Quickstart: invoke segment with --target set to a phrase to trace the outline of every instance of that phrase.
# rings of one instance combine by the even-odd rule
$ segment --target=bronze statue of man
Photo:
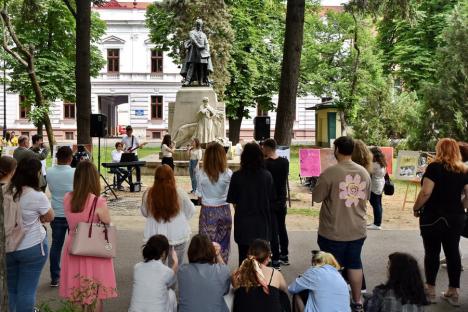
[[[189,38],[185,43],[186,53],[186,58],[180,74],[184,77],[183,84],[185,86],[190,86],[194,81],[198,81],[198,85],[203,86],[209,86],[210,82],[208,78],[209,74],[213,72],[213,68],[211,60],[208,40],[206,35],[203,31],[203,21],[200,19],[196,19],[196,28],[190,31]]]

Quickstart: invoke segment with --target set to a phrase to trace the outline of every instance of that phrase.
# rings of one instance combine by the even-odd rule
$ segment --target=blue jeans
[[[190,160],[189,165],[189,171],[191,180],[192,190],[193,191],[195,191],[197,187],[197,182],[196,177],[198,160]]]
[[[9,306],[10,312],[31,312],[33,311],[36,298],[36,292],[41,272],[47,260],[48,248],[46,236],[43,243],[44,256],[41,249],[41,244],[22,250],[11,252],[6,255],[7,265],[7,278],[9,298]]]
[[[56,217],[50,224],[52,231],[52,244],[50,250],[50,269],[51,281],[57,282],[60,278],[60,262],[62,249],[67,232],[68,228],[68,224],[66,218],[62,217]]]
[[[371,193],[369,202],[373,208],[374,221],[374,225],[379,226],[381,226],[382,220],[382,214],[383,210],[382,205],[382,195],[378,195],[372,192]]]

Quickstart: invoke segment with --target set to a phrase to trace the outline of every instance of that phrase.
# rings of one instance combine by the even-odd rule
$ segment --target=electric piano
[[[144,161],[132,161],[130,162],[118,162],[102,163],[101,165],[105,168],[110,169],[115,168],[119,168],[124,167],[125,169],[126,167],[129,172],[128,177],[128,181],[127,181],[130,187],[130,191],[133,192],[137,192],[141,190],[141,181],[138,179],[138,175],[137,177],[137,181],[133,184],[132,174],[135,168],[140,167],[146,166],[146,162]]]

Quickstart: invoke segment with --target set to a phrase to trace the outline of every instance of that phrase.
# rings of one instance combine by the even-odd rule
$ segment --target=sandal
[[[450,295],[448,295],[444,292],[441,293],[441,298],[449,303],[451,306],[456,307],[460,307],[459,298],[459,296],[456,296],[452,294]]]
[[[425,288],[425,293],[427,301],[430,304],[435,304],[437,303],[436,299],[436,295],[435,293],[431,293],[426,289]]]

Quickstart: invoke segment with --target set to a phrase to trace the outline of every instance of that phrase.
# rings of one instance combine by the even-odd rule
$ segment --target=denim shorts
[[[365,238],[360,239],[352,241],[338,241],[330,240],[322,236],[318,235],[317,241],[321,251],[328,252],[334,255],[339,264],[344,268],[349,269],[362,269],[361,254],[362,249]]]

